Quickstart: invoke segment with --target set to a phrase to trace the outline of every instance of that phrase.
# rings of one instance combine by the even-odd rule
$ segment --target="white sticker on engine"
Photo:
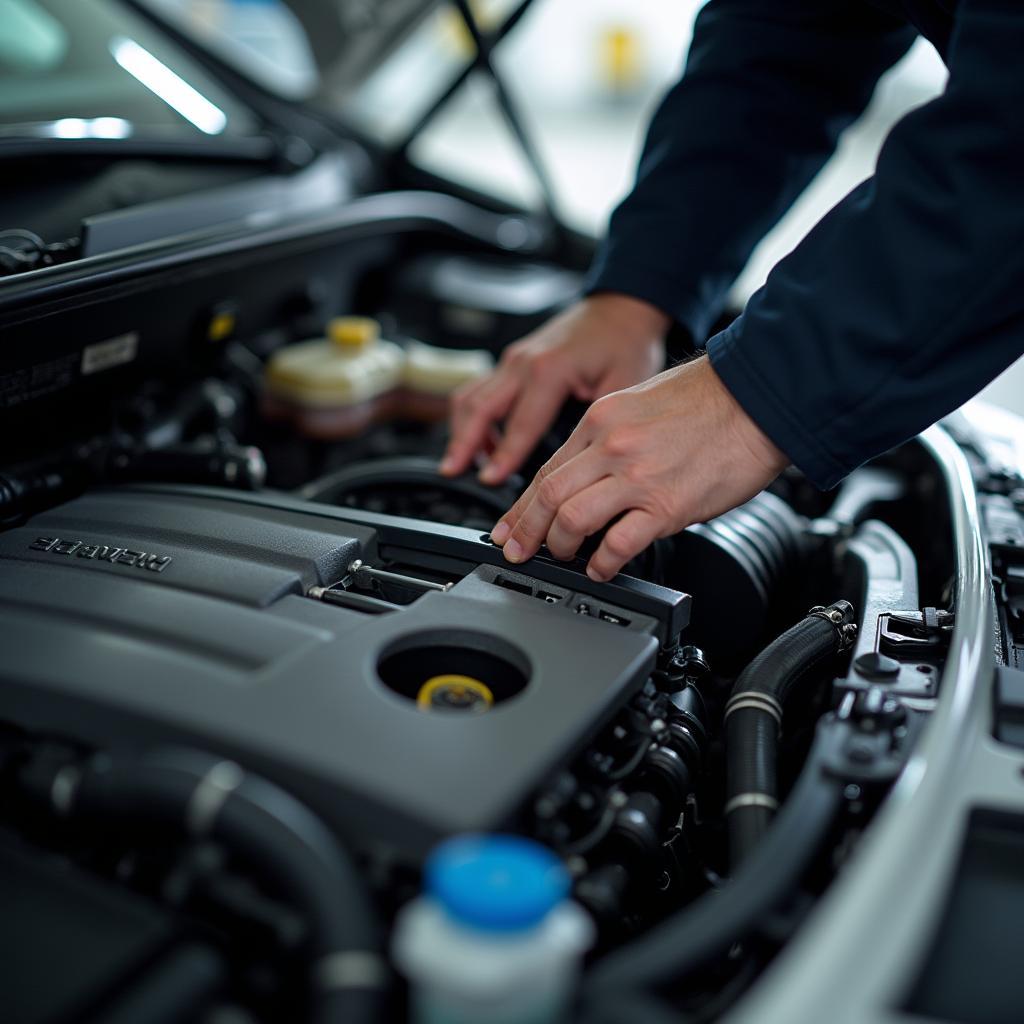
[[[107,370],[133,361],[137,357],[139,337],[138,332],[132,332],[88,346],[82,352],[81,375],[87,375]]]

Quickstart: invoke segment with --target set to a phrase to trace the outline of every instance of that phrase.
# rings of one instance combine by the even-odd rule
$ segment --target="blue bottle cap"
[[[540,923],[554,907],[567,897],[571,880],[560,859],[544,845],[521,837],[508,835],[467,835],[448,840],[437,847],[428,859],[425,870],[425,888],[457,922],[483,931],[508,932],[528,929]]]

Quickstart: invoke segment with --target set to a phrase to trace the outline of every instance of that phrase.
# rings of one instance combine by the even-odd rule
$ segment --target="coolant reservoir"
[[[435,347],[416,341],[409,341],[405,348],[405,361],[402,378],[403,391],[399,407],[403,416],[430,421],[443,420],[447,414],[449,396],[462,385],[486,374],[493,368],[493,359],[489,352],[481,350],[454,350]]]
[[[269,418],[290,420],[306,435],[323,440],[351,438],[363,432],[371,423],[393,417],[433,422],[446,419],[449,397],[458,387],[489,372],[494,362],[489,352],[444,349],[409,340],[404,347],[381,338],[377,321],[360,317],[339,317],[329,321],[326,338],[306,341],[281,349],[273,355],[266,366],[262,410]]]
[[[263,412],[271,418],[290,419],[304,433],[320,439],[337,439],[359,435],[372,422],[390,414],[402,379],[405,356],[399,345],[381,338],[379,326],[375,320],[358,317],[339,317],[329,321],[326,338],[310,340],[282,348],[271,357],[265,371]]]

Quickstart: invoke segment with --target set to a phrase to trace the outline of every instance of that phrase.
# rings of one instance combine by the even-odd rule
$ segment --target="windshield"
[[[255,118],[183,52],[116,0],[0,0],[0,134],[65,138],[192,137],[253,134],[257,129]]]

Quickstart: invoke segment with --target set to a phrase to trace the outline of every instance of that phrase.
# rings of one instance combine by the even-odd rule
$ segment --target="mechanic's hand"
[[[545,541],[554,557],[571,559],[585,538],[619,516],[588,563],[587,573],[593,580],[606,581],[657,538],[673,535],[691,524],[707,520],[751,498],[776,477],[789,461],[758,428],[719,379],[706,356],[662,373],[647,382],[600,399],[588,410],[564,446],[542,467],[528,489],[496,525],[491,535],[510,562],[518,563],[532,556]]]
[[[442,475],[453,476],[464,472],[486,445],[496,423],[505,421],[504,433],[479,476],[485,484],[498,484],[518,468],[551,426],[569,395],[587,402],[645,380],[665,366],[664,336],[671,318],[649,304],[622,294],[605,293],[588,297],[505,350],[494,373],[465,386],[452,397],[451,438],[440,468]]]

